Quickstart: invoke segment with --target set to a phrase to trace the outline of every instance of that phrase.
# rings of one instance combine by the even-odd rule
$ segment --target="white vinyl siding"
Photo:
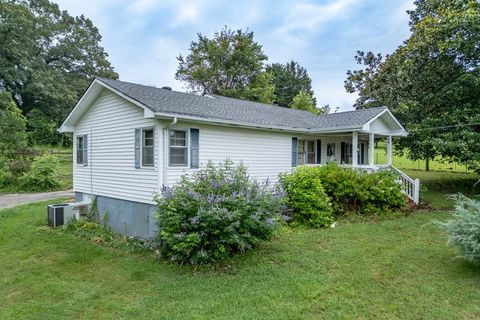
[[[261,130],[221,126],[201,125],[198,123],[182,123],[177,125],[185,130],[189,128],[199,128],[199,157],[200,167],[204,167],[210,160],[216,163],[224,161],[228,158],[236,163],[243,162],[248,168],[248,172],[251,177],[260,180],[268,179],[275,181],[281,172],[286,172],[291,170],[291,152],[292,134],[280,132]],[[169,167],[168,170],[166,183],[171,186],[177,181],[183,173],[191,173],[197,170],[183,167]]]
[[[134,146],[135,134],[135,128],[160,128],[159,122],[154,119],[144,119],[144,110],[113,93],[105,91],[92,105],[75,126],[74,140],[78,136],[88,133],[88,166],[74,166],[73,183],[75,191],[146,203],[153,203],[153,192],[159,190],[158,168],[161,167],[158,143],[154,143],[154,160],[155,166],[144,170],[135,169],[135,150]],[[159,133],[163,130],[154,130],[154,141],[160,141]],[[76,149],[73,153],[76,159]]]

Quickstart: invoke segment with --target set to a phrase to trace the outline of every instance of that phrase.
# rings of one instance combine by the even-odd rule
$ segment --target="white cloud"
[[[290,11],[285,20],[285,24],[284,28],[289,31],[316,31],[322,24],[338,18],[342,14],[352,5],[359,1],[353,0],[337,0],[326,4],[300,3],[293,7]]]
[[[198,2],[196,3],[182,3],[179,8],[177,12],[177,14],[174,20],[175,24],[175,25],[179,25],[189,23],[193,23],[197,21],[200,15],[200,7]]]
[[[130,10],[137,14],[143,14],[147,13],[152,9],[159,5],[160,3],[159,1],[155,0],[135,0],[129,5]]]

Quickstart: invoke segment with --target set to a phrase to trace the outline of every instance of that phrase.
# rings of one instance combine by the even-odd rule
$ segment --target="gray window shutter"
[[[83,165],[86,166],[88,165],[88,135],[84,135],[83,138]]]
[[[135,142],[134,140],[135,146],[134,152],[135,160],[135,168],[140,168],[140,164],[141,140],[141,130],[140,128],[136,128],[135,131]]]
[[[190,156],[191,158],[190,163],[190,167],[193,168],[199,168],[199,129],[192,129],[194,128],[190,129]]]
[[[291,161],[291,165],[292,167],[296,167],[297,165],[297,152],[298,138],[294,137],[292,139],[292,148]]]
[[[321,164],[321,140],[317,140],[316,145],[316,162],[317,164]]]

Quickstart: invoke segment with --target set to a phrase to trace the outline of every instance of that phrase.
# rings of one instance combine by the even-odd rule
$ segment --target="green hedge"
[[[401,186],[396,180],[394,172],[382,171],[369,173],[351,168],[341,167],[334,163],[330,163],[323,166],[303,166],[296,168],[291,174],[284,174],[280,176],[280,182],[287,193],[288,204],[295,210],[296,217],[300,218],[303,223],[313,226],[328,225],[328,217],[332,211],[335,216],[347,214],[382,214],[405,209],[407,202],[407,197],[401,192]],[[317,224],[312,221],[321,217],[325,218],[324,223]],[[324,194],[328,195],[326,199]]]

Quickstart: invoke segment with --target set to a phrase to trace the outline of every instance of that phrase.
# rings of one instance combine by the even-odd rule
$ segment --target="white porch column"
[[[358,133],[357,131],[353,131],[352,134],[352,165],[353,167],[357,167],[358,165]]]
[[[392,165],[392,136],[388,136],[387,143],[387,163],[388,165]]]
[[[370,166],[373,166],[374,164],[374,147],[375,142],[374,133],[370,133],[369,138],[369,151],[368,162]]]

